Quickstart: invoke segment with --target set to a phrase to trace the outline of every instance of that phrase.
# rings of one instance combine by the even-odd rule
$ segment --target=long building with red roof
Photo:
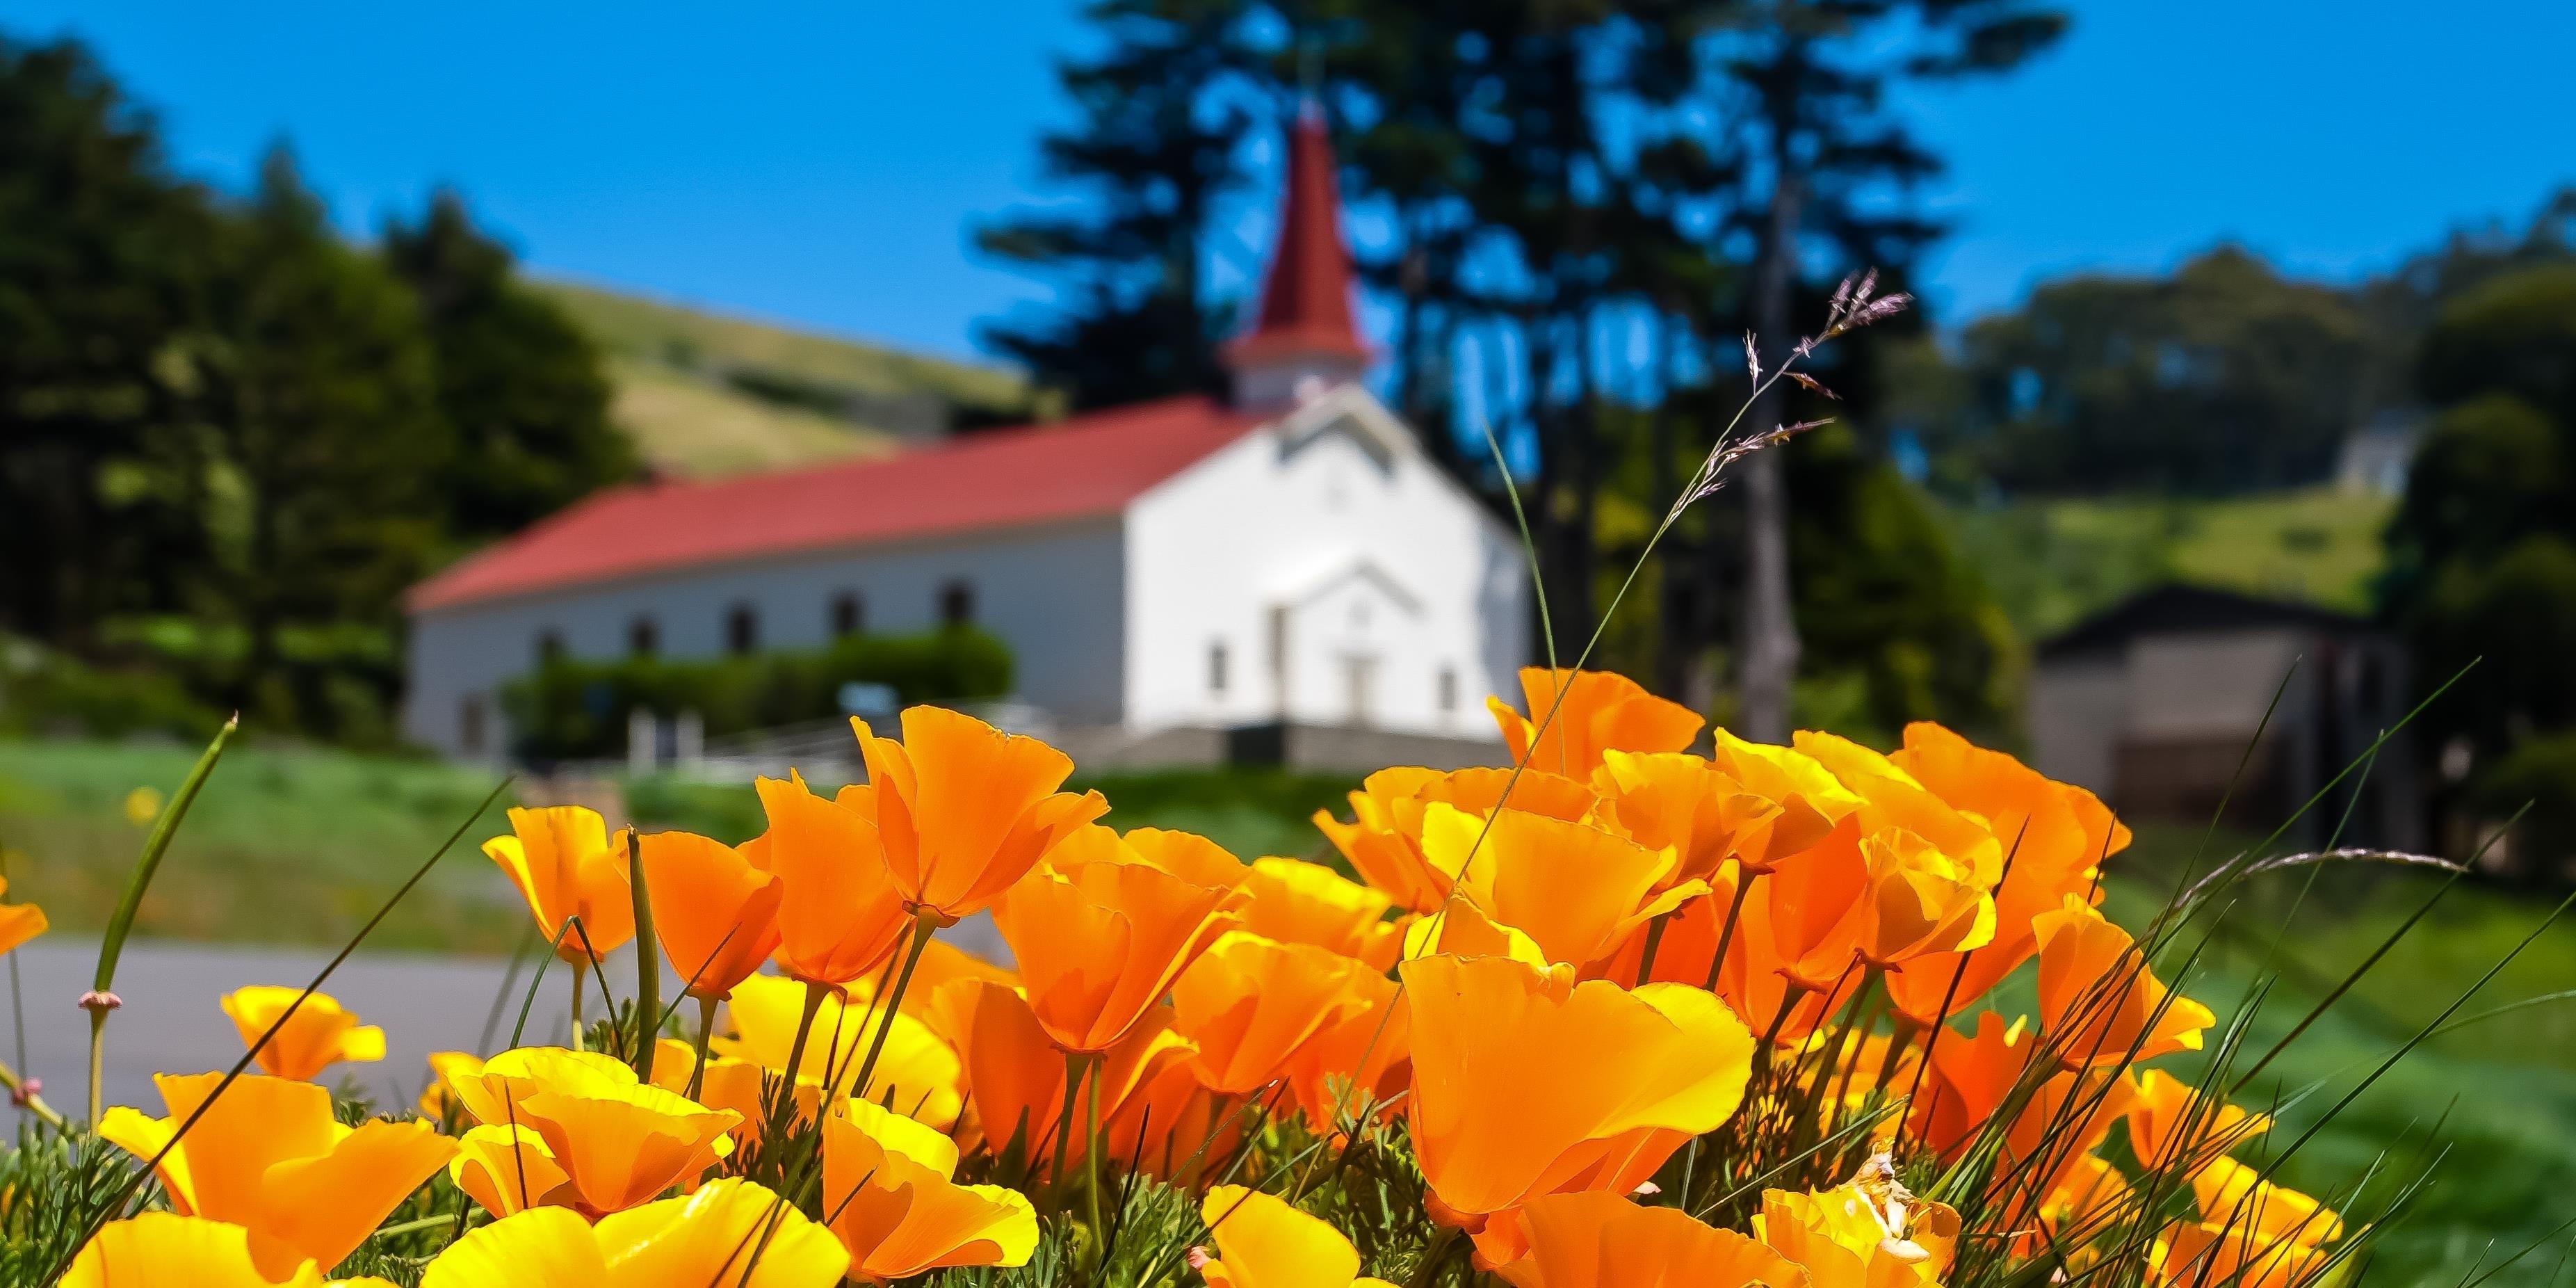
[[[1230,398],[1175,397],[949,440],[887,458],[711,480],[646,482],[598,494],[414,586],[405,730],[413,739],[462,759],[500,760],[514,747],[500,695],[547,658],[694,657],[825,646],[837,635],[974,623],[1014,650],[1015,698],[1054,727],[1097,734],[1084,746],[1219,746],[1209,735],[1249,728],[1368,730],[1475,745],[1493,738],[1483,698],[1513,691],[1512,671],[1526,655],[1526,593],[1515,538],[1424,453],[1414,433],[1358,383],[1369,355],[1356,330],[1329,143],[1311,116],[1292,128],[1279,239],[1253,326],[1225,351],[1234,382]]]

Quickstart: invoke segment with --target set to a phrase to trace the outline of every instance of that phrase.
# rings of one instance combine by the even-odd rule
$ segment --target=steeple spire
[[[1365,371],[1370,353],[1358,336],[1351,309],[1351,266],[1338,224],[1339,208],[1334,158],[1321,111],[1309,100],[1289,132],[1286,180],[1277,241],[1265,281],[1255,326],[1225,350],[1238,406],[1280,405],[1295,401],[1305,389],[1353,381]]]

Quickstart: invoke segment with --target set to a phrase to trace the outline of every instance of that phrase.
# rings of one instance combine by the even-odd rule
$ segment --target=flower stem
[[[0,1062],[0,1088],[5,1088],[16,1101],[49,1125],[58,1129],[64,1126],[64,1119],[42,1099],[41,1095],[28,1090],[25,1079],[13,1068]]]
[[[1717,992],[1724,962],[1737,928],[1741,913],[1748,897],[1754,874],[1738,863],[1735,888],[1715,946],[1704,987],[1708,991]]]
[[[784,1070],[786,1094],[792,1099],[795,1095],[803,1055],[815,1021],[825,996],[833,986],[819,981],[806,980],[807,991],[802,1013],[788,1055]]]
[[[702,1092],[711,1034],[715,1019],[717,1000],[713,996],[699,995],[699,1021],[695,1048],[696,1060],[688,1086],[687,1097],[696,1101]]]
[[[582,971],[576,969],[572,972],[571,992],[570,1050],[580,1051],[585,1049],[585,1037],[583,1029],[584,976]]]
[[[901,1000],[938,925],[937,912],[926,906],[916,911],[909,950],[890,992],[876,1000],[881,1012],[876,1034],[852,1084],[852,1094],[863,1098],[867,1096],[870,1080],[889,1035]]]
[[[638,1031],[633,1063],[640,1082],[651,1085],[658,1044],[658,1024],[661,1014],[660,986],[661,967],[650,899],[641,858],[640,834],[631,827],[627,831],[630,887],[634,921],[638,983],[634,1009]]]
[[[1086,1138],[1085,1183],[1087,1221],[1092,1234],[1093,1255],[1096,1259],[1105,1256],[1106,1232],[1102,1217],[1102,1172],[1100,1159],[1103,1149],[1100,1119],[1101,1077],[1105,1063],[1105,1053],[1087,1057],[1072,1057],[1088,1066],[1091,1077],[1091,1093],[1085,1100]],[[1074,1073],[1077,1078],[1082,1070],[1076,1069]]]

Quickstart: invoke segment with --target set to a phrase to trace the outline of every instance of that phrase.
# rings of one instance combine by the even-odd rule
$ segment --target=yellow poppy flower
[[[2292,1240],[2272,1237],[2238,1224],[2177,1222],[2165,1227],[2149,1253],[2155,1282],[2174,1288],[2206,1288],[2218,1284],[2229,1288],[2306,1288],[2319,1283],[2335,1263],[2332,1251]]]
[[[821,1202],[831,1231],[849,1252],[853,1274],[882,1284],[950,1266],[1018,1267],[1027,1263],[1038,1241],[1038,1225],[1033,1207],[1022,1193],[998,1186],[953,1184],[959,1154],[954,1141],[925,1125],[866,1101],[850,1100],[823,1121],[824,1176]]]
[[[507,1217],[528,1209],[551,1204],[570,1205],[578,1199],[565,1188],[571,1180],[539,1134],[525,1125],[491,1124],[472,1127],[460,1137],[458,1154],[447,1164],[451,1181],[494,1217]]]
[[[962,1066],[955,1049],[923,1020],[898,1008],[867,1089],[851,1087],[882,1018],[871,1006],[846,1004],[836,996],[824,998],[812,1024],[796,1078],[820,1095],[827,1074],[832,1078],[834,1095],[851,1094],[882,1103],[890,1091],[898,1109],[944,1128],[954,1123],[963,1105]],[[713,1049],[783,1074],[806,1000],[805,984],[778,976],[756,975],[739,982],[726,1006],[736,1036],[716,1038]]]
[[[1362,1261],[1353,1243],[1327,1222],[1277,1197],[1236,1185],[1211,1186],[1199,1208],[1215,1245],[1216,1256],[1199,1269],[1209,1288],[1389,1288],[1384,1280],[1357,1276]]]
[[[1918,1203],[1889,1179],[1876,1182],[1853,1181],[1829,1190],[1804,1193],[1766,1190],[1761,1212],[1753,1218],[1754,1237],[1809,1273],[1814,1288],[1932,1288],[1940,1283],[1952,1259],[1960,1225],[1957,1213],[1941,1203]]]
[[[303,1261],[281,1278],[262,1271],[250,1255],[248,1230],[231,1223],[164,1212],[147,1212],[103,1226],[81,1250],[57,1288],[346,1288],[394,1288],[388,1281],[374,1277],[326,1281],[311,1260]]]
[[[443,1051],[428,1053],[426,1060],[432,1075],[415,1105],[421,1116],[435,1121],[445,1119],[451,1111],[461,1112],[461,1106],[456,1103],[448,1086],[451,1076],[478,1071],[483,1062],[480,1057],[468,1052]]]
[[[1402,924],[1384,919],[1394,900],[1386,893],[1347,879],[1325,865],[1282,856],[1255,859],[1238,886],[1245,899],[1239,911],[1243,931],[1282,942],[1310,944],[1361,960],[1382,972],[1394,966],[1400,944]]]
[[[616,1212],[644,1203],[674,1184],[696,1177],[731,1150],[728,1134],[740,1120],[736,1113],[708,1108],[658,1087],[641,1084],[631,1067],[605,1054],[549,1048],[519,1048],[498,1054],[474,1071],[450,1075],[449,1090],[478,1123],[488,1126],[522,1126],[534,1132],[570,1180],[548,1196],[593,1215]]]
[[[1527,1255],[1498,1267],[1497,1274],[1517,1288],[1784,1288],[1808,1288],[1808,1272],[1757,1241],[1732,1231],[1713,1228],[1677,1208],[1642,1206],[1621,1195],[1585,1191],[1535,1197],[1516,1213]]]
[[[457,1147],[424,1122],[370,1122],[354,1128],[337,1123],[328,1091],[310,1083],[249,1074],[234,1081],[163,1158],[157,1169],[176,1211],[245,1226],[254,1263],[273,1277],[289,1274],[303,1260],[334,1267],[361,1243],[415,1188],[446,1163]],[[155,1075],[170,1117],[154,1119],[126,1106],[111,1107],[100,1121],[99,1136],[146,1160],[170,1145],[179,1127],[212,1093],[224,1075]]]
[[[508,811],[513,834],[489,839],[481,847],[515,885],[548,940],[563,936],[555,951],[563,961],[586,969],[595,959],[630,941],[634,932],[632,896],[623,841],[612,841],[600,814],[584,806],[557,806],[533,809],[513,808]],[[578,915],[580,929],[566,932],[565,922]]]
[[[764,1187],[745,1179],[714,1181],[690,1196],[659,1201],[605,1216],[593,1226],[565,1207],[531,1209],[469,1232],[431,1261],[421,1280],[422,1288],[695,1288],[722,1283],[727,1288],[830,1288],[843,1282],[849,1256],[831,1235]]]
[[[1390,896],[1396,907],[1425,914],[1443,906],[1455,873],[1439,868],[1421,850],[1424,819],[1427,807],[1438,802],[1481,817],[1506,804],[1513,810],[1572,821],[1588,817],[1599,807],[1599,798],[1583,782],[1532,768],[1521,772],[1494,768],[1474,768],[1443,774],[1423,767],[1383,769],[1366,777],[1360,790],[1349,793],[1354,821],[1343,824],[1328,810],[1318,810],[1311,819],[1365,882]]]
[[[2204,1223],[2245,1229],[2269,1241],[2288,1241],[2313,1247],[2339,1240],[2344,1230],[2340,1217],[2313,1197],[2261,1178],[2258,1170],[2230,1158],[2217,1157],[2193,1176],[2192,1187]]]
[[[377,1062],[385,1057],[385,1034],[379,1026],[357,1024],[357,1016],[328,995],[316,992],[306,997],[273,1038],[257,1053],[258,1066],[275,1077],[308,1081],[336,1062]],[[303,990],[276,986],[246,986],[222,997],[219,1003],[247,1045],[256,1042],[300,996]]]

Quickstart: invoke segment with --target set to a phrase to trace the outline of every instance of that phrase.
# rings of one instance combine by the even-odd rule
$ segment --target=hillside
[[[2038,641],[2135,591],[2169,579],[2309,602],[2348,612],[2369,612],[2372,584],[2384,563],[2380,535],[2395,505],[2394,498],[2317,488],[2218,500],[2148,498],[2046,499],[1949,510],[1952,529],[1964,554],[1979,567],[2024,638]]]
[[[567,312],[606,352],[617,393],[612,415],[633,436],[646,461],[664,473],[703,477],[891,451],[904,439],[932,436],[953,425],[1016,420],[1032,414],[1028,392],[1017,376],[1005,370],[924,357],[581,284],[540,280],[533,285]]]

